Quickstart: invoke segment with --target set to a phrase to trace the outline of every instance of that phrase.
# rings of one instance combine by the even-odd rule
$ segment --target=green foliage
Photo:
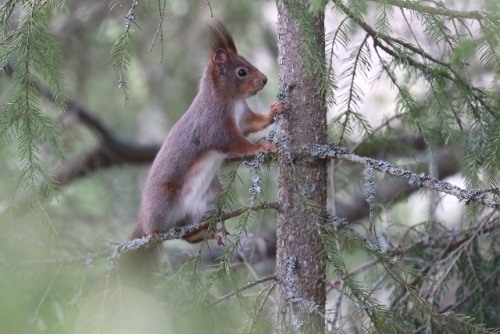
[[[155,17],[142,2],[133,1],[123,14],[120,1],[111,1],[85,18],[70,16],[71,34],[83,45],[90,62],[76,70],[67,68],[69,80],[62,81],[61,36],[52,33],[59,27],[61,1],[5,1],[0,10],[0,65],[2,105],[0,120],[1,169],[19,169],[18,184],[35,193],[40,212],[20,209],[9,222],[4,207],[12,197],[0,193],[1,234],[0,268],[0,332],[86,333],[119,329],[123,332],[212,332],[273,333],[275,314],[273,266],[253,245],[250,255],[244,253],[243,242],[257,234],[258,241],[272,239],[274,215],[264,215],[259,209],[271,192],[264,188],[275,178],[262,172],[260,157],[250,163],[250,173],[238,164],[228,167],[222,178],[224,190],[209,217],[214,228],[224,213],[250,204],[226,224],[231,234],[222,239],[224,247],[209,241],[193,248],[170,240],[152,297],[126,288],[125,280],[107,267],[108,238],[125,239],[134,226],[145,170],[118,168],[92,176],[64,189],[57,204],[40,201],[54,188],[46,152],[57,161],[62,161],[61,135],[39,92],[43,84],[49,88],[55,107],[64,111],[66,82],[76,100],[90,108],[101,110],[107,124],[133,138],[146,113],[165,110],[154,115],[154,122],[172,126],[196,92],[196,82],[206,61],[204,43],[192,40],[204,27],[198,28],[200,13],[191,1],[187,12],[181,16],[183,1],[173,1],[166,8],[169,28],[164,40],[175,39],[166,49],[163,73],[157,57],[152,65],[143,60],[150,56],[143,36],[152,36],[159,27],[143,17]],[[312,0],[308,5],[286,0],[293,17],[299,21],[302,62],[306,74],[320,76],[319,88],[332,110],[329,139],[365,156],[381,155],[392,164],[426,172],[433,168],[429,152],[442,147],[454,149],[467,184],[487,187],[476,194],[498,198],[497,182],[500,163],[499,80],[500,64],[498,39],[500,22],[495,13],[451,11],[440,4],[390,0]],[[486,211],[469,201],[474,208],[446,227],[433,215],[442,200],[434,198],[428,209],[405,194],[382,202],[377,187],[387,181],[376,174],[363,178],[363,168],[336,162],[333,171],[332,193],[339,202],[357,192],[370,194],[371,218],[353,222],[326,214],[324,208],[306,198],[298,204],[310,217],[310,230],[319,240],[318,253],[327,256],[327,308],[324,315],[330,332],[404,333],[409,332],[494,333],[499,325],[499,252],[496,211]],[[373,124],[367,109],[369,89],[389,80],[396,103],[373,111],[385,114],[380,125]],[[242,34],[262,18],[260,11],[240,10],[238,2],[229,2],[225,18]],[[78,155],[99,139],[74,127],[62,135],[72,155]],[[129,85],[134,88],[134,98],[127,101],[128,110],[117,108],[112,98],[117,87],[107,88],[101,74],[113,69],[119,74],[119,86],[127,100]],[[332,31],[326,31],[326,60],[321,40],[316,39],[315,22],[332,9],[338,18]],[[264,48],[238,43],[239,49],[262,52]],[[190,42],[187,51],[176,45],[181,37]],[[423,149],[405,137],[421,136]],[[430,191],[420,191],[416,201],[428,200]],[[6,171],[0,174],[2,184],[12,181]],[[144,31],[136,32],[136,11]],[[123,320],[144,319],[135,327]],[[19,158],[12,168],[12,155]],[[127,85],[125,77],[134,77]]]
[[[492,241],[492,245],[493,253],[484,255],[481,251],[481,245],[479,240],[474,240],[468,253],[463,255],[457,262],[457,270],[463,283],[458,287],[456,295],[459,302],[457,306],[450,310],[468,315],[478,323],[482,323],[487,327],[498,327],[497,323],[497,319],[499,299],[499,293],[497,287],[499,282],[498,267],[498,262],[500,259],[498,255],[498,246],[496,241]]]
[[[499,31],[498,17],[490,13],[473,14],[448,11],[444,8],[441,16],[425,5],[381,0],[371,7],[367,1],[353,0],[349,1],[333,1],[333,7],[365,32],[363,40],[354,47],[350,41],[340,43],[339,47],[352,48],[350,60],[339,80],[340,87],[349,87],[347,94],[338,97],[340,111],[332,121],[334,141],[352,137],[354,127],[369,133],[370,129],[365,127],[363,120],[351,116],[352,106],[359,107],[363,102],[363,91],[357,87],[356,76],[367,76],[372,66],[357,66],[366,63],[371,64],[370,49],[375,50],[380,66],[379,77],[389,77],[397,94],[398,108],[397,113],[408,121],[406,125],[416,133],[423,135],[432,142],[442,141],[465,148],[466,163],[463,170],[470,185],[479,186],[482,173],[487,177],[482,182],[494,186],[498,169],[493,168],[500,161],[495,149],[499,133],[485,132],[499,117],[492,93],[497,87],[497,78],[486,75],[490,69],[496,74],[498,70],[497,40],[492,37]],[[412,43],[400,38],[388,28],[395,19],[395,9],[399,9],[399,17],[403,18],[408,32],[412,35]],[[424,43],[440,44],[447,52],[440,56],[434,56],[432,49]],[[469,70],[471,62],[475,62],[479,50],[479,60],[484,68],[476,74]],[[424,95],[416,95],[410,87],[418,85],[426,90]],[[481,28],[479,32],[473,31],[468,26],[475,20]],[[371,14],[377,18],[375,29],[368,24]],[[481,77],[491,82],[485,86],[476,84]],[[419,30],[426,34],[427,41],[423,41],[417,37]],[[345,25],[340,25],[335,34],[345,34]],[[368,42],[373,42],[373,48],[368,48]],[[443,20],[443,16],[448,17],[449,21]]]
[[[385,34],[389,34],[391,26],[390,25],[391,19],[394,19],[394,14],[395,8],[386,1],[382,1],[377,2],[377,7],[375,12],[377,16],[376,17],[376,24],[375,28],[381,33]]]
[[[384,268],[385,273],[383,277],[387,276],[393,281],[385,284],[395,284],[396,288],[405,292],[413,305],[414,311],[418,310],[424,317],[428,317],[431,310],[428,304],[408,282],[412,277],[421,281],[422,275],[417,271],[404,268],[380,250],[377,240],[369,240],[351,228],[345,225],[348,222],[337,217],[326,216],[321,206],[310,200],[303,198],[303,202],[299,203],[300,207],[312,217],[311,232],[316,231],[321,246],[318,252],[325,254],[329,267],[328,275],[341,281],[341,285],[337,283],[330,283],[338,292],[339,296],[344,296],[350,300],[353,306],[350,311],[357,315],[357,323],[364,324],[368,322],[368,327],[359,327],[364,331],[374,331],[388,333],[396,333],[404,331],[405,324],[400,321],[396,321],[398,314],[389,310],[372,296],[376,289],[369,289],[355,279],[348,269],[345,260],[345,253],[352,254],[362,251],[369,258],[374,260],[372,265],[379,264]],[[339,312],[338,308],[334,312]]]
[[[310,232],[316,234],[320,242],[318,252],[325,254],[328,262],[327,279],[331,290],[336,292],[338,302],[334,309],[326,313],[339,314],[341,302],[352,316],[355,330],[365,332],[396,333],[419,331],[426,329],[433,329],[441,332],[498,333],[499,329],[490,329],[486,327],[498,327],[497,311],[498,307],[497,284],[498,275],[497,262],[500,257],[496,243],[493,247],[493,258],[485,261],[475,235],[464,231],[465,240],[471,240],[473,247],[469,252],[467,244],[458,246],[458,251],[450,250],[450,254],[436,253],[420,245],[429,231],[423,230],[415,235],[416,243],[406,241],[408,256],[420,258],[429,267],[421,268],[416,263],[409,266],[392,253],[395,249],[381,249],[380,239],[368,238],[356,230],[344,219],[327,215],[319,204],[305,198],[298,204],[311,218]],[[460,310],[464,313],[455,313],[449,309],[439,312],[434,311],[435,306],[431,301],[439,304],[439,294],[433,295],[437,290],[446,294],[446,286],[450,279],[450,268],[462,283],[457,292],[458,303],[452,307],[453,311]],[[391,304],[388,309],[373,296],[382,286],[391,291]],[[350,271],[346,262],[350,255],[354,255],[358,258],[363,258],[364,264]],[[353,277],[366,268],[371,272],[362,282]],[[441,276],[442,272],[437,263],[446,263],[445,276]],[[433,296],[429,302],[428,293]],[[351,302],[342,302],[344,298]],[[430,266],[436,271],[429,270]]]
[[[340,145],[343,143],[347,136],[352,135],[354,127],[358,127],[363,135],[371,132],[371,127],[364,116],[359,111],[359,104],[363,98],[363,90],[357,85],[356,76],[365,75],[371,69],[371,54],[367,42],[369,36],[367,34],[359,46],[353,50],[349,58],[346,59],[346,63],[349,63],[344,73],[340,74],[340,80],[346,79],[347,85],[341,88],[345,91],[337,97],[342,111],[332,121],[334,128],[334,132],[339,134],[338,138],[333,139]],[[335,127],[338,123],[339,127]]]
[[[48,32],[48,24],[51,17],[52,4],[47,2],[39,7],[36,1],[22,3],[8,2],[2,12],[0,23],[0,29],[3,33],[5,47],[0,50],[0,64],[11,64],[13,88],[8,100],[2,105],[0,123],[0,148],[4,148],[15,140],[17,144],[17,151],[19,159],[19,176],[18,183],[30,191],[43,197],[54,186],[50,173],[44,165],[42,155],[44,144],[48,146],[56,159],[62,160],[63,156],[59,141],[59,132],[52,119],[40,109],[38,84],[41,79],[48,84],[55,104],[59,109],[64,110],[65,106],[61,70],[62,59],[59,50],[59,41],[54,35]],[[11,30],[7,29],[8,24],[16,3],[19,8],[20,14],[18,25]]]
[[[125,103],[129,97],[128,96],[128,89],[126,81],[124,79],[124,73],[130,65],[131,57],[131,46],[129,41],[131,37],[131,27],[133,25],[140,29],[136,22],[136,15],[134,11],[138,4],[138,0],[134,0],[130,9],[126,16],[125,30],[121,33],[115,42],[111,50],[112,65],[113,69],[117,71],[119,75],[118,86],[121,90]],[[116,6],[113,3],[111,7]]]

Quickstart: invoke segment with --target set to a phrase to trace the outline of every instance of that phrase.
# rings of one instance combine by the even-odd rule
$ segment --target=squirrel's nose
[[[267,81],[267,77],[264,75],[255,78],[253,82],[255,86],[257,86],[261,88],[266,85]]]

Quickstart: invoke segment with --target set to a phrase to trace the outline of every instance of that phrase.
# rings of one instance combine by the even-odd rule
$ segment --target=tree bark
[[[291,154],[281,154],[279,160],[279,200],[282,206],[281,212],[278,216],[277,231],[277,275],[278,279],[277,292],[277,329],[279,333],[324,333],[325,329],[324,313],[326,296],[325,289],[325,258],[319,251],[317,232],[318,218],[303,210],[304,199],[315,201],[325,208],[327,195],[327,168],[325,160],[311,159],[310,150],[316,144],[327,143],[325,95],[321,93],[321,77],[317,75],[307,75],[302,67],[301,52],[302,43],[299,34],[299,24],[290,13],[291,6],[308,8],[307,1],[302,0],[286,1],[278,1],[278,32],[280,93],[284,94],[288,109],[280,124],[279,140],[284,142],[283,149]],[[316,41],[322,50],[318,62],[324,61],[324,15],[318,15],[313,17]],[[303,15],[312,15],[309,11],[305,10]]]

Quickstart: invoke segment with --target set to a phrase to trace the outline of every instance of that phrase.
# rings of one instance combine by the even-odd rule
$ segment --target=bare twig
[[[339,293],[336,300],[334,308],[334,317],[331,322],[333,326],[337,327],[336,324],[339,318],[341,308],[340,308],[343,296],[343,294],[341,293]]]
[[[62,263],[61,265],[59,265],[58,269],[48,286],[43,295],[39,303],[36,308],[33,318],[33,320],[37,320],[39,314],[40,308],[46,299],[56,279],[59,275],[61,271],[62,267]]]
[[[493,214],[493,211],[489,216],[489,217],[483,220],[483,222],[476,227],[473,234],[462,244],[460,246],[457,253],[452,261],[448,265],[447,269],[440,276],[437,280],[440,282],[444,281],[454,267],[456,263],[466,249],[475,238],[483,231],[484,227],[489,220]],[[437,291],[441,284],[434,284],[433,288],[432,288],[427,296],[427,298],[433,299]]]
[[[209,303],[213,305],[221,302],[231,297],[235,296],[238,292],[243,291],[250,288],[254,286],[270,280],[275,280],[277,279],[276,274],[272,274],[253,281],[247,283],[242,287],[237,290],[239,291],[233,291],[214,300]]]
[[[355,276],[361,273],[376,264],[377,264],[377,260],[371,260],[357,267],[349,272],[349,276]],[[326,288],[326,293],[330,292],[336,286],[340,284],[344,280],[340,279],[336,279],[327,283],[329,284]]]
[[[159,22],[158,27],[149,50],[151,52],[155,44],[158,37],[159,36],[160,36],[161,50],[161,63],[163,60],[163,55],[164,57],[163,48],[163,25],[164,13],[166,5],[166,0],[163,1],[163,7],[161,4],[160,0],[158,0],[159,14]]]
[[[82,153],[73,159],[62,165],[56,168],[55,178],[60,186],[68,184],[80,178],[97,171],[119,165],[129,164],[133,165],[151,163],[160,149],[160,145],[143,145],[130,142],[125,142],[119,141],[115,142],[102,143],[101,145]]]
[[[210,1],[211,0],[206,0],[206,3],[209,8],[211,16],[212,19],[213,17],[213,12],[212,7]]]
[[[453,311],[462,305],[466,302],[474,295],[479,291],[477,290],[483,290],[482,286],[492,278],[496,278],[497,277],[497,273],[500,269],[498,266],[492,273],[485,278],[483,279],[482,284],[482,285],[478,285],[478,286],[457,302],[451,305],[450,305],[439,311],[440,314]]]
[[[38,197],[34,197],[36,198],[36,201],[50,226],[54,234],[54,236],[58,237],[58,232],[55,227],[55,226],[52,221],[52,220],[49,215],[45,209],[45,208]]]

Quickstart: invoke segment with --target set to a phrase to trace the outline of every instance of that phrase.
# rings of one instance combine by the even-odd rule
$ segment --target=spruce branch
[[[487,22],[479,21],[482,32],[485,37],[485,43],[487,47],[483,52],[480,57],[480,59],[483,63],[487,63],[494,59],[497,66],[500,65],[500,57],[496,51],[498,44],[496,29],[490,30],[491,28],[492,22],[488,21]]]
[[[271,295],[271,293],[274,289],[275,288],[277,283],[273,281],[273,283],[261,289],[256,300],[256,306],[257,306],[254,312],[253,311],[252,319],[248,332],[249,333],[253,333],[255,332],[254,328],[256,324],[256,320],[260,317],[260,313],[261,313],[268,299],[270,299],[274,300]],[[260,305],[257,305],[260,301]]]
[[[489,113],[495,118],[497,117],[495,112],[488,102],[486,94],[481,90],[473,86],[449,63],[438,59],[422,49],[400,39],[396,38],[375,30],[348,7],[339,0],[334,0],[335,5],[366,32],[373,39],[375,48],[380,48],[390,55],[396,60],[406,63],[419,70],[426,79],[434,78],[435,79],[444,78],[454,83],[471,97]],[[427,60],[436,65],[435,69],[426,64],[418,61],[410,55],[411,53],[419,55],[422,59]]]
[[[331,147],[328,145],[316,145],[311,152],[313,157],[326,158],[331,158],[344,161],[349,161],[366,167],[371,166],[377,171],[402,179],[407,180],[410,185],[414,187],[424,187],[454,196],[461,201],[465,201],[465,204],[475,203],[490,207],[500,212],[500,200],[488,197],[487,194],[479,189],[466,190],[445,181],[441,181],[433,177],[423,174],[425,173],[418,174],[409,170],[405,170],[400,168],[391,167],[389,162],[359,156],[355,154],[347,153],[346,149],[342,147]]]
[[[337,85],[336,81],[336,77],[334,76],[333,69],[333,60],[335,48],[337,40],[345,47],[348,39],[347,34],[344,34],[344,29],[348,29],[347,24],[348,17],[345,17],[340,23],[334,33],[329,44],[331,45],[331,48],[328,62],[326,78],[326,82],[330,84],[330,90],[327,91],[327,104],[333,104],[335,101],[333,92]]]
[[[451,261],[455,263],[458,258],[457,254],[461,254],[480,236],[497,231],[500,227],[500,224],[495,223],[494,219],[486,219],[478,224],[458,233],[454,230],[443,232],[438,235],[428,234],[423,235],[411,242],[400,242],[400,245],[388,248],[387,252],[387,256],[403,259],[405,255],[413,249],[421,248],[434,250],[433,255],[431,260],[425,261],[426,265],[420,268],[421,274],[427,274],[432,270],[439,274],[438,268]],[[457,268],[450,265],[442,276],[442,281],[450,274],[450,270]],[[417,279],[409,283],[413,285],[417,283]],[[401,296],[396,299],[401,300]],[[433,295],[428,293],[427,296]]]
[[[356,83],[355,78],[359,75],[364,75],[364,72],[370,70],[370,55],[367,41],[369,36],[367,33],[363,40],[353,53],[354,57],[354,62],[343,75],[350,77],[350,80],[347,95],[347,99],[344,112],[336,118],[340,121],[340,117],[344,117],[341,127],[341,132],[339,140],[339,145],[341,144],[346,133],[352,125],[350,125],[350,118],[352,117],[358,123],[365,133],[369,133],[370,129],[368,123],[364,122],[357,111],[359,102],[363,99],[363,92]]]
[[[5,26],[9,19],[15,7],[18,2],[17,0],[9,0],[4,3],[4,4],[0,9],[0,31],[4,30]]]
[[[480,21],[488,19],[500,20],[500,16],[493,14],[475,10],[469,11],[462,11],[450,9],[443,7],[434,7],[423,5],[422,2],[414,1],[388,0],[369,0],[374,2],[381,3],[389,4],[396,7],[408,9],[416,11],[420,13],[425,13],[433,15],[438,15],[456,19],[472,19]]]
[[[500,271],[500,267],[496,267],[494,271],[485,278],[482,280],[481,285],[479,285],[474,289],[468,293],[463,298],[452,304],[447,306],[438,312],[441,314],[448,313],[446,312],[451,312],[463,305],[465,303],[478,292],[483,290],[482,284],[483,285],[488,282],[492,279],[496,279],[499,271]]]
[[[140,238],[120,243],[116,243],[114,247],[118,253],[125,253],[143,246],[150,245],[173,239],[179,239],[186,235],[199,230],[208,228],[214,218],[211,217],[203,220],[201,222],[192,224],[187,226],[173,228],[169,231],[155,236]],[[223,213],[218,216],[218,220],[222,222],[231,218],[239,216],[248,211],[257,211],[267,209],[279,210],[281,206],[278,201],[269,201],[250,207],[244,207],[228,212]]]
[[[12,74],[13,89],[11,96],[7,98],[7,102],[1,107],[0,128],[0,149],[15,139],[17,143],[18,155],[20,162],[20,171],[15,190],[22,188],[32,191],[30,197],[38,196],[38,200],[48,195],[55,185],[53,178],[42,162],[42,143],[49,146],[53,157],[60,161],[64,159],[60,145],[58,128],[54,125],[51,119],[39,107],[39,92],[36,86],[41,79],[47,81],[56,105],[62,111],[65,107],[61,69],[62,57],[59,51],[59,45],[58,38],[51,34],[48,27],[51,16],[51,6],[44,2],[33,1],[21,4],[19,23],[10,33],[8,42],[4,48],[0,49],[0,64],[5,64]],[[10,22],[0,22],[1,30]],[[44,185],[44,190],[40,191],[40,184]]]
[[[125,17],[125,30],[120,35],[114,44],[111,50],[111,56],[113,61],[112,68],[118,72],[119,78],[118,83],[119,83],[118,87],[122,90],[125,102],[128,100],[128,88],[125,80],[124,79],[124,71],[126,71],[131,61],[131,53],[129,39],[130,41],[130,29],[133,23],[135,25],[136,16],[134,10],[138,4],[138,0],[134,0],[130,9]]]
[[[208,226],[212,223],[211,219],[205,219],[200,222],[182,227],[176,227],[165,233],[160,234],[156,236],[139,238],[123,242],[112,242],[111,249],[107,249],[97,252],[65,258],[53,258],[42,260],[21,262],[15,264],[11,264],[0,262],[0,267],[10,268],[14,268],[30,266],[37,266],[69,264],[81,262],[90,263],[94,260],[109,257],[116,260],[120,254],[132,251],[144,246],[148,246],[174,239],[180,239],[185,235]],[[236,209],[232,211],[222,213],[219,217],[219,221],[222,222],[231,218],[236,217],[250,210],[255,211],[270,209],[281,210],[281,206],[278,201],[267,201],[251,207],[244,207]]]
[[[376,46],[381,48],[396,59],[400,59],[403,55],[398,49],[395,45],[396,44],[420,55],[422,58],[427,59],[433,63],[449,68],[450,65],[438,59],[426,52],[422,49],[402,40],[377,31],[364,21],[353,13],[353,12],[339,0],[335,0],[335,4],[353,21],[363,29],[374,41]],[[419,69],[427,69],[427,66],[415,60],[407,54],[404,54],[404,59],[408,61],[408,63]],[[388,46],[380,42],[382,41],[386,42]]]
[[[441,259],[436,263],[436,267],[439,267],[441,263],[446,263],[447,267],[443,272],[438,271],[436,279],[437,282],[444,282],[450,274],[456,263],[467,248],[478,236],[480,232],[482,232],[486,224],[490,219],[494,212],[491,212],[488,218],[484,219],[473,231],[471,236],[465,240],[462,244],[454,250],[445,258]],[[427,293],[424,297],[428,299],[433,300],[437,291],[441,284],[433,284]]]
[[[396,76],[394,72],[387,64],[381,56],[377,48],[374,49],[376,53],[382,66],[382,68],[389,78],[392,83],[396,88],[398,92],[398,103],[403,107],[402,109],[408,111],[412,118],[414,124],[418,130],[419,134],[424,134],[423,128],[419,121],[417,116],[418,112],[418,108],[417,104],[415,100],[412,96],[407,88],[398,81]]]
[[[348,275],[352,277],[356,276],[362,273],[366,270],[372,267],[377,264],[377,261],[373,260],[371,260],[349,271]],[[328,293],[334,289],[337,285],[341,284],[343,280],[339,278],[339,279],[332,280],[327,282],[329,284],[328,285],[326,289],[326,293]]]

